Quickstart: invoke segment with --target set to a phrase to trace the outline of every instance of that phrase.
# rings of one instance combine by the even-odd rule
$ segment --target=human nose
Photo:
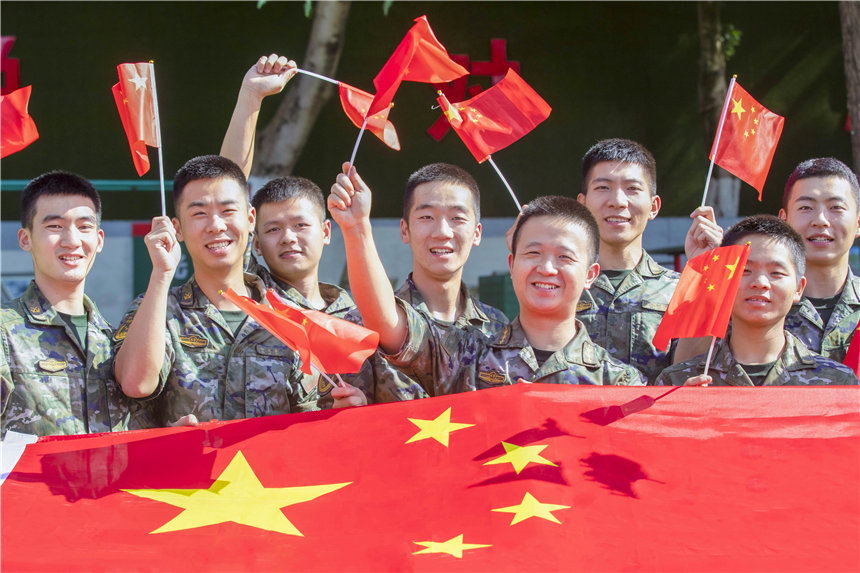
[[[227,227],[225,222],[223,218],[219,215],[213,215],[208,222],[208,231],[215,233],[224,231]]]
[[[627,207],[627,196],[622,187],[618,186],[610,191],[610,198],[609,196],[610,205],[612,206]]]
[[[282,234],[281,239],[281,244],[291,244],[296,242],[297,236],[294,230],[289,228],[285,228]]]
[[[453,230],[447,219],[441,218],[435,230],[435,235],[448,238],[453,237]]]
[[[73,225],[65,227],[61,235],[61,244],[65,247],[77,247],[82,243],[81,239],[81,235],[77,228]]]
[[[553,275],[557,273],[557,269],[553,263],[551,257],[547,257],[539,262],[537,269],[539,273],[546,275]]]
[[[814,217],[812,223],[813,225],[818,226],[826,227],[830,225],[830,223],[827,217],[827,213],[825,209],[817,209],[814,214]]]
[[[751,279],[750,286],[757,289],[766,290],[770,288],[770,282],[768,278],[766,273],[762,272],[754,273]]]

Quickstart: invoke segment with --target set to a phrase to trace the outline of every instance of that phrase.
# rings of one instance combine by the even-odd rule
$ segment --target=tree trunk
[[[291,174],[320,111],[335,93],[336,87],[330,83],[300,74],[291,82],[287,96],[282,101],[271,121],[258,133],[256,145],[256,159],[251,178],[261,178],[265,180]],[[335,76],[341,54],[350,5],[349,1],[327,1],[314,3],[315,12],[309,41],[301,68],[329,77]]]
[[[839,6],[843,45],[843,51],[846,83],[847,109],[851,122],[851,139],[853,154],[853,168],[855,172],[860,172],[860,3],[849,1],[840,1]]]
[[[720,6],[718,1],[698,1],[698,21],[700,44],[698,94],[699,100],[699,110],[702,120],[705,149],[710,150],[717,130],[721,113],[727,90],[726,71],[726,61],[723,43]],[[708,193],[707,204],[713,206],[717,217],[734,217],[738,215],[739,203],[740,182],[730,174],[717,166],[715,166]]]

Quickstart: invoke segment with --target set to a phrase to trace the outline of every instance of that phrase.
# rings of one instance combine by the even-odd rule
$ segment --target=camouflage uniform
[[[344,380],[363,391],[369,403],[382,403],[423,398],[428,396],[418,383],[408,378],[395,369],[376,352],[366,360],[359,373],[341,375]],[[359,311],[350,295],[338,286],[320,282],[319,285],[321,296],[328,306],[321,312],[361,325],[362,321]],[[309,301],[289,284],[275,277],[265,268],[258,266],[257,273],[266,285],[273,289],[283,298],[304,309],[314,309]],[[322,377],[314,373],[311,377],[317,380],[316,388],[306,396],[302,403],[309,405],[314,404],[320,408],[329,408],[333,403],[330,393],[332,386]]]
[[[2,435],[8,430],[38,435],[79,434],[126,430],[130,403],[110,375],[111,354],[110,337],[113,330],[90,299],[84,295],[84,307],[88,315],[86,355],[75,335],[41,292],[33,280],[23,295],[3,305],[0,326],[2,345],[0,356],[0,403],[2,410]]]
[[[785,330],[786,344],[782,353],[764,380],[763,386],[784,385],[845,385],[858,384],[858,379],[848,367],[812,352],[798,338]],[[717,340],[708,374],[714,379],[712,385],[721,386],[753,386],[752,381],[734,357],[729,346],[729,338]],[[683,385],[687,379],[704,373],[706,355],[701,355],[666,368],[657,380],[657,384],[670,385]]]
[[[653,347],[652,340],[672,297],[680,275],[661,266],[644,251],[641,260],[615,290],[604,273],[600,273],[590,288],[584,291],[576,309],[577,318],[582,321],[594,343],[604,348],[615,358],[640,370],[652,385],[663,369],[671,364],[676,340],[665,352]]]
[[[147,408],[144,416],[132,419],[132,427],[164,426],[187,414],[194,414],[199,421],[240,419],[301,411],[306,394],[301,385],[302,376],[297,355],[251,318],[246,319],[234,335],[221,314],[209,300],[192,277],[189,281],[170,290],[167,303],[166,345],[165,356],[156,391],[146,400]],[[113,338],[117,350],[126,337],[128,328],[142,299],[140,295],[125,316]],[[266,288],[257,276],[245,273],[245,282],[256,300],[260,300]]]
[[[793,305],[785,321],[785,328],[797,337],[810,349],[840,363],[844,360],[854,332],[860,320],[860,279],[853,274],[849,268],[847,280],[827,325],[824,325],[820,316],[809,300],[804,297],[801,302]]]
[[[577,334],[563,349],[555,352],[539,367],[532,348],[526,340],[518,319],[508,325],[496,336],[488,337],[475,328],[442,330],[424,315],[398,299],[398,303],[406,312],[408,323],[408,337],[399,353],[385,357],[406,374],[420,382],[430,395],[434,396],[514,384],[521,378],[529,382],[564,384],[625,385],[644,385],[645,381],[636,369],[612,359],[606,351],[593,343],[581,323],[577,321]]]

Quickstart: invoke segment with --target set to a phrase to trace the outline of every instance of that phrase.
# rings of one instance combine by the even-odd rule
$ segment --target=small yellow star
[[[463,551],[473,549],[491,547],[491,545],[485,544],[471,544],[463,543],[463,533],[453,538],[443,542],[424,541],[420,542],[412,542],[418,545],[422,546],[426,548],[412,553],[413,555],[420,554],[445,553],[457,558],[462,558]]]
[[[753,120],[755,125],[758,125],[759,121],[758,118],[754,118],[754,120]]]
[[[747,137],[749,136],[749,131],[744,130],[746,131],[744,131],[744,136]]]
[[[746,110],[742,108],[742,98],[738,100],[732,99],[734,106],[731,113],[737,114],[739,121],[742,117],[742,115]]]
[[[712,284],[710,284],[707,288],[708,291],[713,291],[715,288],[716,287]]]
[[[708,266],[710,265],[705,265],[703,268],[704,271],[708,271],[710,267]]]
[[[754,135],[755,135],[756,131],[754,128],[752,129],[751,130],[751,134]]]
[[[730,275],[728,276],[728,280],[732,278],[737,266],[739,262],[739,256],[734,263],[725,265],[725,267],[729,269],[730,271]]]
[[[544,503],[541,503],[528,492],[526,492],[522,502],[518,505],[503,508],[491,509],[495,512],[506,512],[514,514],[510,526],[533,517],[538,517],[558,524],[562,523],[552,514],[552,511],[571,508],[570,506]]]
[[[719,255],[714,255],[712,258],[713,261],[717,261],[719,259]]]
[[[755,113],[755,107],[753,106],[751,106],[750,111],[751,113]]]
[[[516,473],[518,474],[530,463],[554,466],[558,465],[539,455],[548,445],[520,446],[503,442],[501,443],[507,453],[484,464],[485,465],[492,465],[506,463],[511,463]]]
[[[409,421],[419,427],[420,431],[411,437],[406,443],[410,443],[430,438],[434,439],[448,448],[449,442],[449,434],[454,431],[473,426],[475,424],[453,423],[450,421],[451,415],[451,407],[441,414],[434,420],[428,420],[408,418]]]

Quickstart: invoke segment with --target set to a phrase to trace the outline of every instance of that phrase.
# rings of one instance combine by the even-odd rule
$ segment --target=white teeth
[[[220,241],[222,242],[211,243],[207,245],[207,248],[212,249],[216,249],[225,248],[231,243],[228,241]]]
[[[808,239],[808,241],[816,243],[826,243],[833,242],[833,239],[828,237],[813,237]]]
[[[558,288],[558,286],[553,284],[540,282],[535,282],[533,283],[532,283],[535,287],[543,289],[554,289]]]
[[[619,217],[607,217],[605,220],[609,222],[627,222],[628,220],[627,218]]]
[[[61,256],[60,259],[66,261],[74,261],[78,260],[83,257],[73,255],[70,255],[66,256]]]
[[[453,253],[453,249],[430,249],[431,253],[436,254],[449,254]]]

